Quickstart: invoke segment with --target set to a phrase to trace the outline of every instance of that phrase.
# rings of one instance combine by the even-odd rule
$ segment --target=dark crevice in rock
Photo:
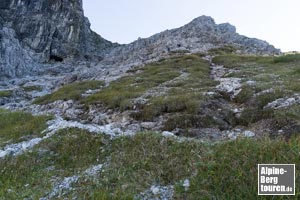
[[[50,55],[50,61],[61,62],[64,60],[62,57],[55,55]]]

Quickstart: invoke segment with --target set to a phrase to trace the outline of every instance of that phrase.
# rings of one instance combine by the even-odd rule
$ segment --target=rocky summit
[[[130,44],[117,47],[111,50],[108,54],[109,56],[105,57],[103,62],[106,66],[108,64],[129,65],[140,65],[146,62],[158,60],[173,52],[186,52],[190,53],[205,52],[211,49],[218,48],[229,45],[239,48],[241,53],[254,54],[264,54],[268,55],[273,54],[278,54],[281,52],[273,46],[264,41],[243,36],[236,33],[236,28],[228,23],[220,24],[216,24],[212,18],[207,16],[200,16],[188,24],[182,27],[162,32],[145,39],[140,38],[136,41]]]
[[[300,137],[300,55],[296,53],[286,55],[265,41],[246,37],[236,33],[236,28],[228,23],[216,24],[212,17],[202,16],[179,28],[164,31],[147,38],[141,38],[129,44],[120,45],[106,40],[91,30],[88,19],[84,17],[81,0],[0,0],[0,199],[38,199],[42,200],[63,199],[128,199],[141,200],[204,199],[257,199],[257,163],[294,163],[299,167]],[[296,181],[296,195],[300,193],[300,184]],[[298,181],[300,176],[296,173]]]

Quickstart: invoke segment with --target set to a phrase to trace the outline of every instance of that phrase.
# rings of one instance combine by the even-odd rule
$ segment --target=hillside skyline
[[[235,0],[223,1],[210,1],[206,0],[199,2],[195,0],[191,0],[187,3],[186,1],[177,1],[173,3],[169,0],[163,2],[156,0],[150,2],[133,0],[119,2],[115,0],[103,3],[89,0],[84,0],[83,3],[85,14],[90,20],[92,29],[106,39],[123,44],[131,43],[140,37],[145,38],[168,29],[178,28],[189,22],[195,18],[204,15],[210,16],[215,19],[216,23],[229,23],[237,27],[237,33],[250,37],[265,40],[285,52],[290,51],[300,51],[300,39],[296,36],[300,34],[300,29],[296,25],[300,15],[297,9],[300,5],[300,3],[295,0],[279,1],[281,0],[269,1],[246,1],[240,2]],[[98,9],[101,8],[101,13]]]

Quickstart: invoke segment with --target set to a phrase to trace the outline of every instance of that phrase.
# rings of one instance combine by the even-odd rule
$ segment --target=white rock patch
[[[213,63],[211,63],[211,76],[214,80],[218,80],[226,74],[226,68],[225,70],[224,66],[220,65],[216,65]]]
[[[185,191],[189,191],[188,190],[190,186],[190,182],[189,179],[185,179],[183,183],[183,187],[185,188]]]
[[[114,123],[101,126],[93,124],[82,124],[78,122],[71,121],[67,121],[61,118],[62,117],[58,117],[54,120],[52,120],[48,122],[48,126],[49,125],[47,129],[43,131],[43,133],[47,133],[46,136],[39,138],[35,138],[31,140],[18,143],[14,144],[7,145],[3,150],[0,150],[0,158],[4,158],[6,156],[11,155],[15,156],[19,155],[28,150],[31,149],[42,141],[50,137],[60,130],[70,128],[77,128],[81,129],[86,130],[93,133],[101,133],[109,135],[112,137],[114,137],[122,135],[134,135],[134,132],[130,131],[123,131],[115,124]]]
[[[244,131],[243,133],[245,137],[254,137],[255,135],[255,133],[251,131]]]
[[[239,129],[233,129],[235,130],[227,131],[225,132],[225,136],[226,134],[228,138],[232,140],[234,140],[238,138],[239,137],[246,137],[248,138],[255,137],[256,133],[255,135],[255,132],[247,130],[243,131]]]
[[[216,65],[213,63],[211,63],[211,77],[215,80],[220,82],[220,84],[215,88],[219,91],[220,91],[224,92],[228,94],[233,98],[241,91],[241,78],[230,77],[228,78],[222,78],[229,70],[225,68],[221,65]]]
[[[174,134],[174,133],[167,131],[163,131],[162,134],[164,137],[176,137]]]
[[[46,197],[40,198],[40,200],[46,200],[51,199],[57,196],[61,196],[65,194],[67,192],[73,189],[71,185],[79,180],[79,176],[71,176],[73,177],[68,177],[64,178],[64,180],[58,184],[54,186],[54,187],[51,193]]]
[[[32,148],[36,145],[40,143],[42,141],[50,137],[54,134],[54,132],[50,132],[45,136],[41,138],[35,138],[31,140],[18,143],[14,144],[7,145],[3,150],[0,150],[0,158],[4,158],[6,156],[11,155],[15,156],[19,155],[28,150]]]
[[[219,79],[220,83],[217,87],[217,90],[230,94],[231,98],[235,97],[237,95],[241,92],[241,78],[221,78]]]
[[[264,108],[264,109],[267,108],[277,109],[289,107],[295,104],[300,104],[300,96],[296,95],[293,97],[285,98],[281,98],[267,104]]]
[[[100,165],[96,165],[91,167],[86,170],[85,169],[84,175],[90,176],[94,176],[101,171],[104,165],[102,164],[98,164]]]
[[[69,177],[65,177],[62,181],[55,185],[49,195],[45,196],[47,197],[40,198],[40,200],[47,200],[52,199],[56,197],[60,198],[61,197],[65,194],[69,193],[68,192],[73,190],[72,185],[73,184],[77,182],[78,182],[79,179],[84,176],[84,177],[88,177],[95,176],[101,171],[104,165],[103,164],[99,164],[91,167],[84,171],[82,174],[76,175]]]
[[[100,133],[106,134],[111,136],[114,137],[118,135],[130,135],[134,134],[133,132],[129,131],[123,131],[114,123],[108,124],[101,126],[94,124],[83,124],[78,122],[72,121],[67,121],[59,117],[58,118],[52,121],[50,126],[48,127],[47,131],[52,132],[56,132],[63,129],[70,128],[77,128],[89,131],[89,132]]]
[[[154,185],[150,187],[151,188],[143,192],[138,195],[136,195],[135,199],[148,200],[169,200],[173,199],[174,190],[174,186],[170,185],[171,186],[164,186]]]

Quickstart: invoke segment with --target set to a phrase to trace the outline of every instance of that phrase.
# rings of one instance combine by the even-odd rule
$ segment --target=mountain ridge
[[[211,17],[203,16],[180,28],[165,31],[145,39],[140,39],[128,45],[113,44],[97,35],[88,28],[89,24],[83,14],[80,0],[2,0],[0,4],[0,9],[19,4],[20,16],[3,16],[14,11],[0,12],[0,199],[143,199],[147,200],[162,199],[257,199],[257,163],[284,163],[288,160],[299,167],[300,137],[300,55],[296,53],[277,56],[281,52],[266,42],[239,35],[234,26],[227,23],[217,25]],[[41,13],[43,9],[49,10],[48,16]],[[298,181],[295,193],[300,194]],[[300,174],[296,173],[296,180],[300,179]],[[60,30],[52,32],[57,26]]]
[[[239,53],[252,54],[279,54],[282,52],[265,41],[254,38],[250,38],[236,33],[236,28],[232,25],[228,23],[216,24],[213,18],[208,16],[203,15],[193,20],[189,23],[181,27],[163,31],[146,38],[140,38],[128,44],[122,45],[112,49],[104,58],[103,65],[113,65],[116,63],[119,65],[140,65],[148,61],[156,61],[166,56],[171,52],[182,51],[193,53],[205,52],[211,49],[218,48],[231,45],[240,50]]]
[[[123,66],[131,67],[158,60],[167,56],[172,52],[183,51],[192,53],[201,52],[228,45],[232,45],[238,48],[241,53],[254,54],[280,54],[280,50],[266,42],[261,40],[246,37],[238,34],[235,27],[227,23],[217,25],[212,17],[204,16],[200,16],[189,23],[181,27],[161,32],[144,39],[139,39],[129,44],[122,45],[110,42],[91,30],[89,21],[84,15],[82,4],[82,0],[72,0],[71,2],[64,0],[57,0],[49,2],[45,0],[39,1],[19,0],[6,0],[0,2],[0,56],[1,60],[0,65],[0,79],[8,79],[41,73],[47,73],[48,68],[56,65],[60,62],[65,61],[62,65],[58,65],[57,69],[59,74],[64,74],[64,66],[69,65],[71,72],[75,68],[70,65],[78,65],[77,61],[87,61],[91,63],[98,63],[99,69],[104,68]]]

